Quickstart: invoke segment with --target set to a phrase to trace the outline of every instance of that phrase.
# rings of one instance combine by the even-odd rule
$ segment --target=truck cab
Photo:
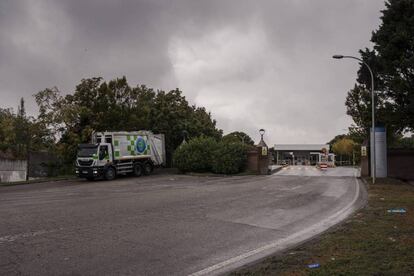
[[[76,162],[76,174],[80,177],[86,178],[90,180],[103,177],[108,166],[113,164],[113,151],[111,143],[100,143],[98,144],[82,144],[78,145],[77,157]]]

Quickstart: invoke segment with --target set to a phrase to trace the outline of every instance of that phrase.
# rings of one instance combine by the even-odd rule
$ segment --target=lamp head
[[[345,57],[342,55],[333,55],[332,57],[335,59],[341,59]]]
[[[259,131],[260,135],[262,135],[263,136],[265,132],[265,130],[264,129],[260,129]]]

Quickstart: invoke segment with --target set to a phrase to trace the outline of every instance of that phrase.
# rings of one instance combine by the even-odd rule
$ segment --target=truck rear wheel
[[[147,175],[151,174],[153,170],[153,166],[150,162],[146,162],[145,164],[144,162],[144,174]]]
[[[115,169],[111,167],[108,167],[105,171],[104,176],[106,180],[111,180],[115,179],[116,175]]]
[[[141,165],[142,164],[136,163],[134,166],[134,171],[133,171],[135,176],[137,176],[137,177],[142,175],[143,171],[143,169]]]

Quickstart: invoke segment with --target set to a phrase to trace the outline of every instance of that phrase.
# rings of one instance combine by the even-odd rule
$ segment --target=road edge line
[[[193,273],[189,274],[189,276],[197,276],[206,275],[211,273],[215,274],[229,266],[248,258],[261,253],[272,250],[268,255],[275,253],[279,250],[285,249],[296,244],[303,242],[327,230],[345,219],[357,209],[355,205],[360,196],[360,184],[354,172],[354,178],[356,186],[356,192],[352,201],[347,205],[345,207],[319,222],[280,240],[276,241],[229,259]],[[292,242],[294,239],[301,236],[306,238],[301,239],[300,241]]]

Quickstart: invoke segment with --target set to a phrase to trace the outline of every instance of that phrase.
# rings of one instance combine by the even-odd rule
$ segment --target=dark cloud
[[[30,113],[37,112],[30,94],[55,85],[65,92],[71,92],[80,79],[95,76],[101,76],[108,80],[125,74],[132,85],[141,84],[167,90],[180,87],[190,101],[207,107],[225,131],[245,130],[255,137],[258,128],[265,126],[270,142],[326,142],[329,138],[349,125],[350,121],[345,114],[344,102],[347,90],[352,87],[358,65],[351,62],[336,63],[329,58],[335,52],[357,54],[358,49],[369,46],[370,32],[378,26],[380,13],[384,6],[383,1],[361,0],[339,1],[322,0],[314,1],[287,0],[283,1],[168,1],[155,0],[139,1],[113,1],[91,0],[85,1],[5,0],[0,3],[0,90],[2,107],[16,106],[19,98],[23,96],[28,100]]]

